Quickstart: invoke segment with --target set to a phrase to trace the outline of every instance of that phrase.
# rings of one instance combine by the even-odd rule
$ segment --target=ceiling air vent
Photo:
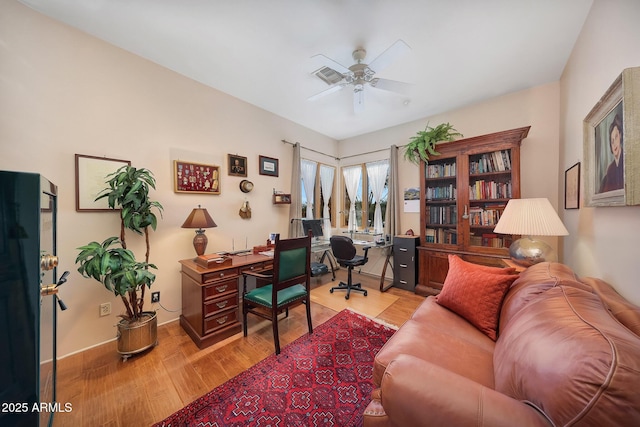
[[[328,67],[324,67],[312,73],[314,74],[328,85],[332,85],[337,83],[341,81],[344,77],[342,74]]]

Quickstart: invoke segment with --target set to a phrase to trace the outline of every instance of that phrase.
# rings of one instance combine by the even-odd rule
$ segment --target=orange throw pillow
[[[439,304],[453,311],[471,323],[493,340],[497,340],[497,328],[499,315],[503,299],[510,286],[518,277],[513,268],[502,268],[483,266],[467,262],[455,255],[449,255],[449,268],[442,291],[435,299]]]

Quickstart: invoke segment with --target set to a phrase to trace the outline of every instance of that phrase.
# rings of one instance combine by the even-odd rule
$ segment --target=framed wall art
[[[278,177],[279,175],[278,159],[264,156],[260,155],[259,158],[259,174],[264,175]]]
[[[587,206],[620,206],[640,204],[640,67],[624,69],[583,121],[583,142],[585,169],[584,185],[585,189],[585,202]]]
[[[228,154],[228,174],[231,176],[247,177],[247,159],[246,157],[230,154]]]
[[[220,167],[218,166],[175,160],[174,163],[174,191],[178,193],[193,193],[218,195],[221,193],[220,188]]]
[[[76,197],[76,211],[81,212],[91,212],[114,211],[109,208],[107,199],[95,200],[98,195],[106,186],[107,176],[115,172],[122,167],[131,164],[129,160],[112,159],[110,158],[75,154],[75,175]]]
[[[579,209],[580,187],[580,162],[579,162],[569,168],[565,172],[565,200],[564,205],[565,209]]]

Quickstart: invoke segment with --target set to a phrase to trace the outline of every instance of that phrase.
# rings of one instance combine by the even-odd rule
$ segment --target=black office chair
[[[339,265],[348,268],[348,279],[347,283],[342,282],[337,286],[330,289],[331,294],[336,290],[346,290],[346,294],[345,299],[349,300],[350,292],[353,291],[361,292],[367,297],[367,291],[361,287],[361,283],[355,284],[352,283],[352,271],[354,267],[365,265],[368,261],[368,251],[371,247],[367,246],[363,247],[364,252],[364,256],[356,255],[356,249],[351,238],[344,236],[332,236],[330,239],[330,243],[333,254]]]

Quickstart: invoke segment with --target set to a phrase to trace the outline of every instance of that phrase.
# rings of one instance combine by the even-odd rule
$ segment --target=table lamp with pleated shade
[[[549,200],[545,198],[532,198],[530,199],[511,199],[507,204],[494,230],[495,233],[518,235],[524,236],[513,242],[509,248],[510,257],[519,264],[528,266],[545,261],[556,261],[557,257],[553,248],[543,241],[534,239],[533,236],[564,236],[569,234]]]

